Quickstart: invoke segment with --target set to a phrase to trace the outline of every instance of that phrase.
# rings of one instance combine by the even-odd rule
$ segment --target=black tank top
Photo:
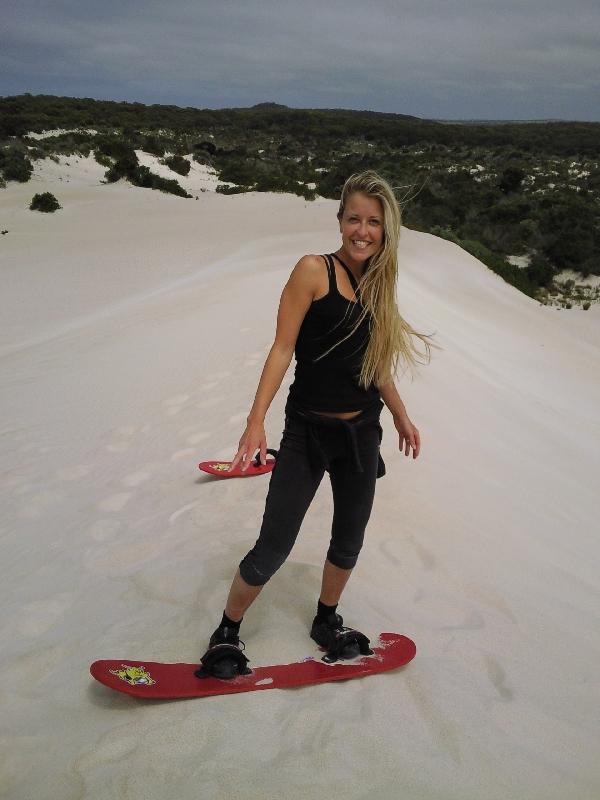
[[[363,359],[370,337],[370,315],[368,314],[354,333],[322,358],[318,358],[334,344],[346,336],[355,324],[361,312],[362,304],[347,299],[338,290],[332,253],[324,257],[327,266],[329,281],[328,294],[312,302],[302,322],[295,347],[296,366],[294,380],[289,389],[289,398],[297,405],[314,411],[337,412],[364,410],[380,402],[380,391],[373,382],[366,391],[358,382]],[[346,271],[356,296],[359,300],[358,285],[354,275],[338,256],[334,256]]]

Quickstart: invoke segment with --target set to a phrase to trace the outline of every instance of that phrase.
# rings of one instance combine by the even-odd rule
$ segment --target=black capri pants
[[[386,473],[379,451],[382,437],[379,414],[384,403],[380,403],[375,414],[364,412],[342,423],[338,418],[319,418],[309,412],[306,418],[286,411],[285,425],[276,462],[271,474],[260,533],[256,543],[239,564],[240,573],[245,582],[254,586],[264,585],[283,564],[292,550],[304,518],[324,475],[328,470],[333,496],[334,510],[327,559],[338,568],[351,569],[356,564],[373,504],[376,479]],[[349,425],[355,429],[350,437]]]

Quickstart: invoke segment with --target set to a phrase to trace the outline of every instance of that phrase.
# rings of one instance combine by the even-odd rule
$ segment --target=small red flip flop
[[[246,470],[242,470],[241,461],[234,470],[229,471],[231,461],[206,461],[199,463],[199,469],[207,473],[221,477],[247,477],[259,475],[271,472],[275,465],[278,452],[277,450],[267,449],[266,453],[274,456],[273,460],[267,458],[266,465],[260,464],[260,453],[251,461]]]

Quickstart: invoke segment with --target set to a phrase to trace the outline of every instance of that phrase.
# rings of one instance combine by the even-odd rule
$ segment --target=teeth
[[[365,240],[354,240],[353,243],[356,246],[364,248],[364,247],[368,246],[369,242],[363,241]]]

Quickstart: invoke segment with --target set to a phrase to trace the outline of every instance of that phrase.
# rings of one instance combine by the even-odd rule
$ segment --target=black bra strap
[[[330,257],[332,256],[336,258],[340,263],[345,270],[348,275],[350,281],[354,292],[357,298],[360,299],[360,295],[358,289],[358,283],[355,277],[351,271],[343,261],[335,254],[331,254]]]
[[[326,263],[328,273],[329,285],[329,293],[331,294],[335,293],[337,286],[335,272],[335,268],[332,260],[330,255],[322,255]]]

